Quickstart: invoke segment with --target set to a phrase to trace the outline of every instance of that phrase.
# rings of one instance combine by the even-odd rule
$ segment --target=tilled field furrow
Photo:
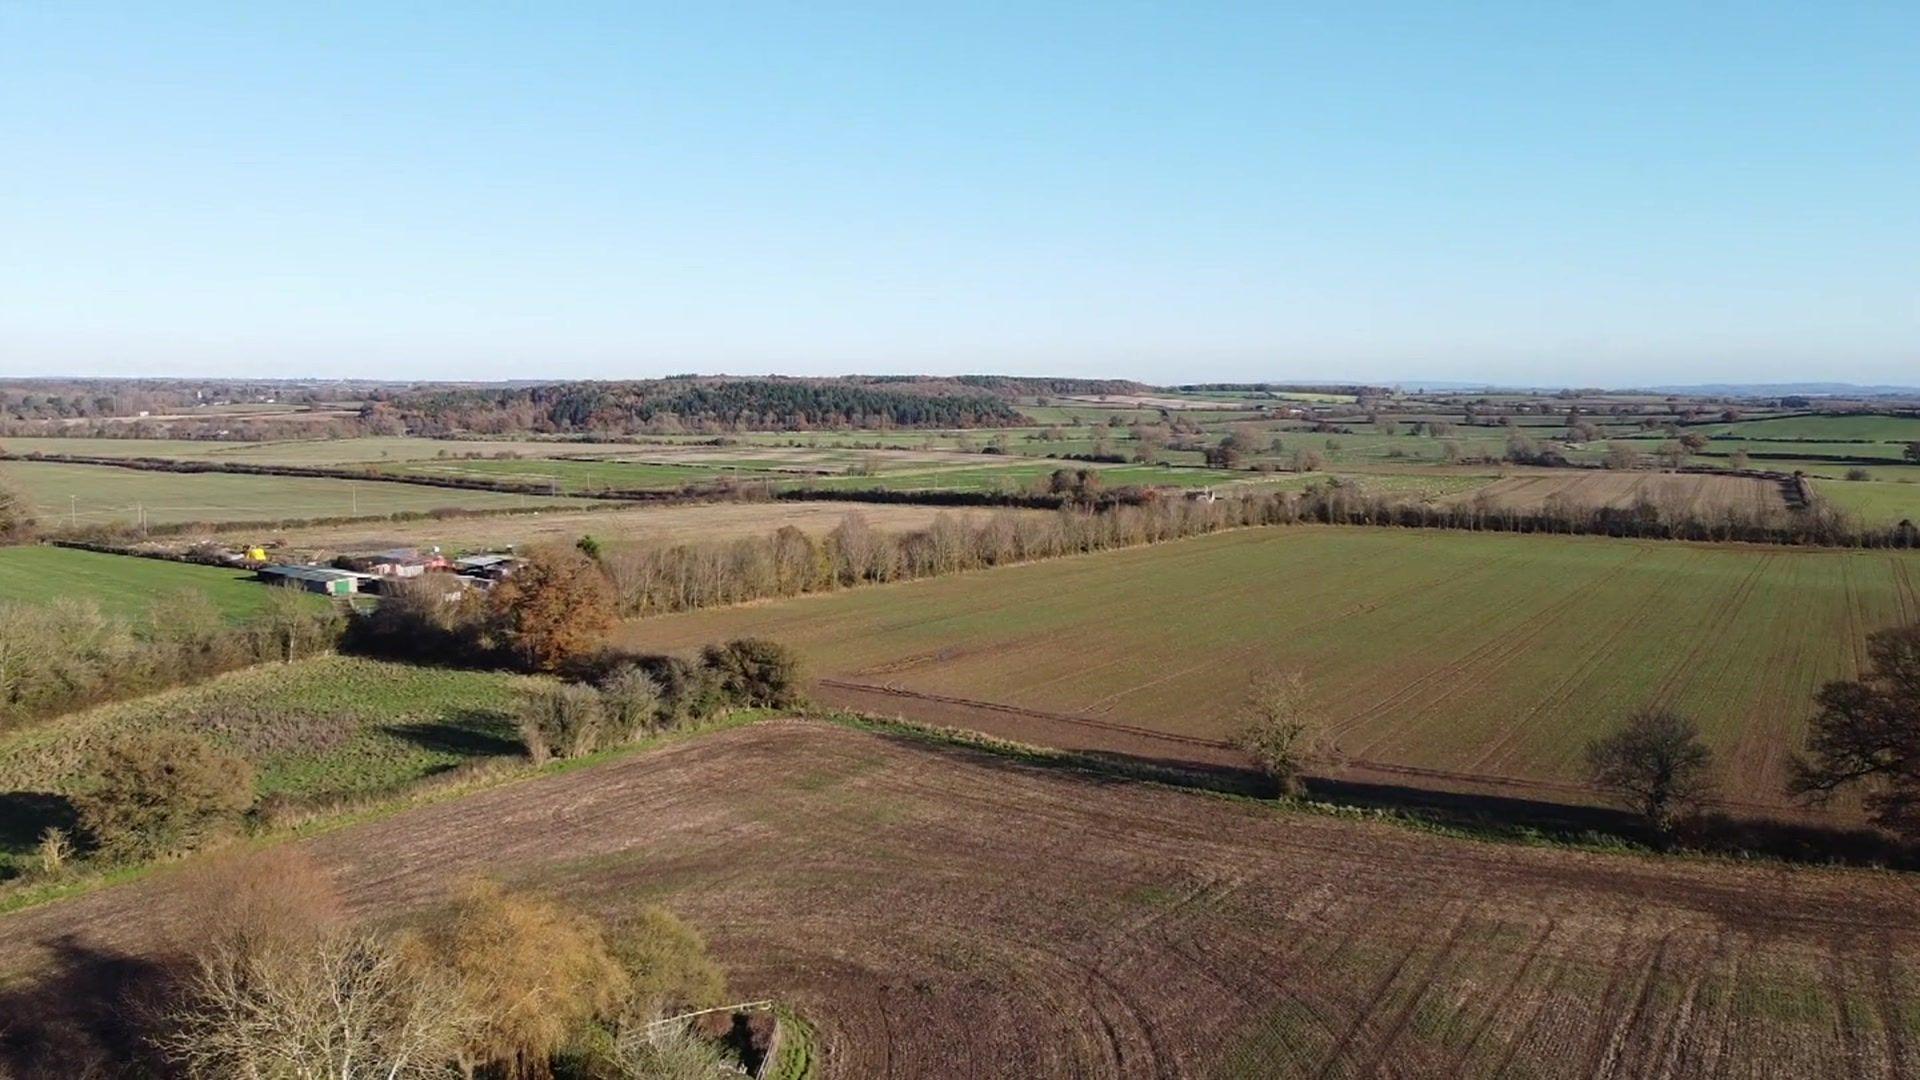
[[[359,913],[400,923],[465,879],[490,873],[606,915],[659,900],[704,930],[742,997],[774,997],[798,1009],[817,1030],[825,1077],[1314,1076],[1829,1075],[1902,1075],[1920,1000],[1906,957],[1920,954],[1920,883],[1894,875],[1609,855],[1466,841],[1013,762],[993,755],[811,722],[772,721],[692,738],[615,762],[479,792],[302,841]],[[188,920],[177,875],[161,876],[0,917],[0,1009],[17,1033],[76,1004],[50,991],[74,957],[145,957],[173,949]]]

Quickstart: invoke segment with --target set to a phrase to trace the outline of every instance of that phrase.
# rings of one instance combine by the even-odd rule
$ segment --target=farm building
[[[427,552],[409,548],[401,548],[365,555],[343,557],[338,561],[349,568],[386,577],[415,577],[430,571],[447,570],[450,565],[437,549]]]
[[[483,554],[460,558],[454,561],[453,568],[460,575],[492,581],[498,581],[510,576],[522,560],[510,555],[500,554]]]
[[[314,566],[270,565],[260,569],[257,574],[262,581],[273,585],[292,584],[316,593],[332,596],[347,596],[357,592],[359,575],[344,571]]]

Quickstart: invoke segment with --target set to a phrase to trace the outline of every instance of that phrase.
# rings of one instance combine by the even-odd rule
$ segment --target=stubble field
[[[400,920],[477,875],[503,877],[600,913],[660,901],[705,930],[738,995],[790,1003],[815,1027],[825,1077],[1322,1076],[1903,1076],[1920,1065],[1920,892],[1903,876],[1593,854],[1469,841],[1015,763],[1004,758],[801,721],[775,721],[700,737],[603,766],[498,788],[339,831],[304,844],[361,913]],[[168,876],[0,917],[0,1008],[29,1036],[39,1013],[74,1009],[65,988],[128,970],[129,959],[161,953],[193,919]]]
[[[1581,747],[1638,706],[1662,704],[1696,716],[1717,756],[1729,802],[1785,810],[1782,784],[1820,683],[1856,670],[1867,632],[1920,617],[1920,553],[1806,550],[1563,537],[1310,526],[1243,530],[1179,542],[787,601],[651,618],[624,626],[625,644],[671,651],[752,633],[796,647],[826,700],[1058,745],[1200,761],[1239,761],[1225,744],[1250,672],[1269,664],[1302,672],[1309,682],[1317,715],[1355,773],[1432,786],[1474,785],[1583,801]]]

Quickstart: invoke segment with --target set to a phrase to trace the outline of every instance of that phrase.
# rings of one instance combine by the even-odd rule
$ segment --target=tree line
[[[421,435],[591,432],[617,434],[856,428],[952,428],[1014,426],[1024,419],[1004,397],[948,381],[922,380],[900,383],[872,380],[679,378],[628,382],[577,382],[514,388],[435,390],[397,396],[390,404],[407,431]]]

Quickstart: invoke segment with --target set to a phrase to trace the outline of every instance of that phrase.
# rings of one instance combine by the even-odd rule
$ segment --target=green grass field
[[[781,475],[748,463],[726,466],[712,464],[684,465],[620,461],[531,459],[482,459],[411,462],[395,466],[390,471],[405,475],[466,477],[547,485],[560,494],[588,491],[668,489],[729,476],[760,478]]]
[[[1876,480],[1862,481],[1819,479],[1812,483],[1818,494],[1840,509],[1855,516],[1865,525],[1890,525],[1905,520],[1920,524],[1920,483],[1909,481]]]
[[[67,598],[94,601],[106,612],[143,620],[151,613],[153,602],[184,589],[201,591],[224,613],[237,619],[258,610],[268,598],[267,590],[245,571],[45,546],[0,547],[0,602],[45,603]]]
[[[1878,442],[1899,442],[1920,441],[1920,416],[1900,416],[1873,414],[1855,415],[1815,415],[1768,418],[1694,427],[1689,429],[1718,438],[1752,440],[1864,440]]]
[[[373,517],[399,512],[423,512],[439,508],[504,509],[534,505],[571,505],[570,501],[507,493],[463,490],[402,483],[220,473],[176,473],[123,468],[114,466],[15,461],[0,463],[0,473],[25,491],[47,526],[133,524],[143,518],[148,524],[263,521],[333,517]]]
[[[797,647],[813,674],[914,693],[990,702],[1213,739],[1225,737],[1250,671],[1273,663],[1305,674],[1325,729],[1345,753],[1366,762],[1550,783],[1578,780],[1583,743],[1639,705],[1665,704],[1699,717],[1734,796],[1778,805],[1787,757],[1798,745],[1817,685],[1852,670],[1868,630],[1920,616],[1920,553],[1822,551],[1407,530],[1300,527],[1247,530],[1173,543],[797,600],[657,618],[629,624],[624,636],[642,647],[682,648],[741,634],[764,635]]]
[[[325,657],[284,665],[266,665],[237,672],[205,683],[74,714],[0,738],[0,793],[71,793],[82,781],[89,751],[113,732],[140,729],[180,729],[201,734],[253,763],[261,795],[319,799],[389,792],[476,757],[520,754],[511,716],[517,689],[535,682],[524,676],[408,666],[356,658]],[[8,820],[0,830],[0,873],[27,852],[45,823]]]
[[[447,440],[398,436],[379,436],[343,439],[282,440],[263,442],[189,440],[49,437],[0,437],[0,450],[21,454],[44,453],[116,458],[145,457],[179,460],[225,461],[245,464],[326,466],[411,461],[466,454],[516,453],[530,456],[632,451],[635,445],[622,443],[587,443],[525,440]]]

